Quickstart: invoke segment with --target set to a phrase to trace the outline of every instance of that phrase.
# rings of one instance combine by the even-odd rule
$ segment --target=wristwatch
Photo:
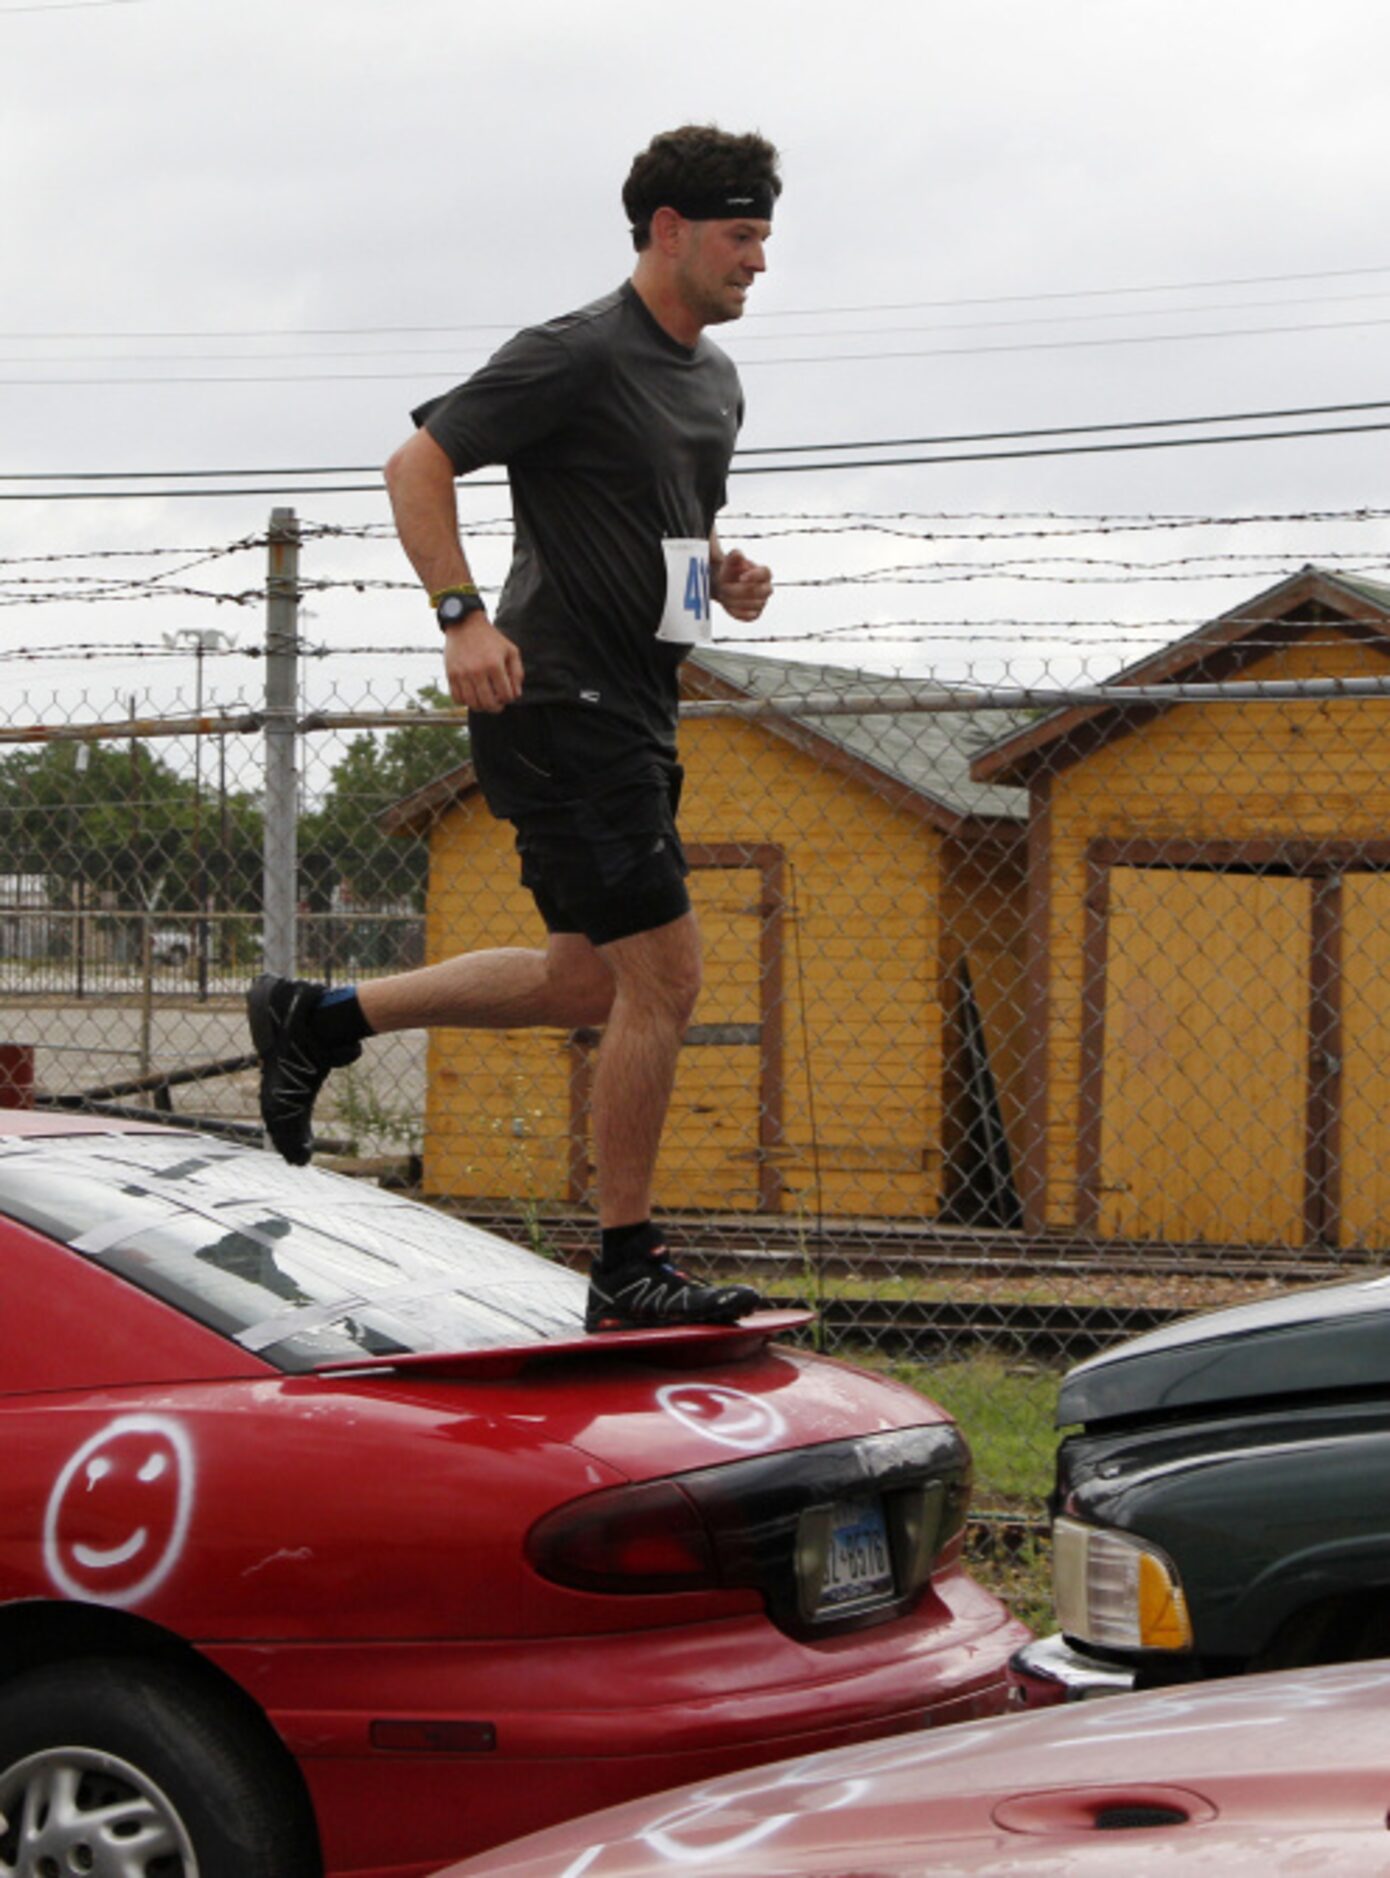
[[[486,605],[476,589],[452,588],[432,597],[435,607],[436,617],[441,631],[460,624],[476,612],[486,612]]]

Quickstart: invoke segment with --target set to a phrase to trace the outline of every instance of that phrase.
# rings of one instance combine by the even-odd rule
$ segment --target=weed
[[[369,1079],[359,1071],[350,1068],[342,1071],[333,1081],[333,1093],[337,1117],[347,1130],[359,1149],[364,1141],[374,1140],[404,1147],[413,1155],[422,1152],[424,1133],[423,1117],[415,1107],[388,1102]]]

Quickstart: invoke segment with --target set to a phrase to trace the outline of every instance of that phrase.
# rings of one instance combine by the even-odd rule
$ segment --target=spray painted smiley
[[[183,1550],[193,1510],[196,1462],[186,1430],[172,1418],[151,1414],[119,1416],[83,1443],[63,1466],[48,1499],[43,1528],[44,1563],[51,1581],[69,1597],[122,1607],[137,1604],[156,1590],[175,1566]]]
[[[786,1423],[780,1412],[767,1401],[728,1386],[684,1383],[664,1386],[657,1391],[657,1399],[663,1409],[687,1429],[722,1445],[750,1451],[765,1448],[786,1434]]]

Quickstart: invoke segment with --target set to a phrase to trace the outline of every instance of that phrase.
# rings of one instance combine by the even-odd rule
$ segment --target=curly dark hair
[[[776,198],[782,189],[777,148],[757,133],[738,135],[725,132],[714,125],[687,125],[675,130],[658,134],[634,160],[622,191],[623,205],[631,224],[634,247],[640,252],[649,245],[651,217],[657,208],[670,205],[673,194],[707,194],[749,183],[766,183]]]

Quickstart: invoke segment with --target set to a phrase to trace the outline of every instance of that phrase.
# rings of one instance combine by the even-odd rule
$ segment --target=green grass
[[[1050,1546],[1045,1536],[1028,1534],[1016,1545],[981,1544],[972,1538],[967,1541],[966,1561],[971,1576],[999,1597],[1011,1612],[1037,1633],[1044,1636],[1057,1628],[1052,1607]]]
[[[1052,1425],[1059,1377],[1042,1369],[988,1355],[933,1364],[896,1360],[865,1352],[836,1352],[905,1383],[940,1404],[957,1420],[970,1443],[976,1467],[972,1511],[985,1516],[967,1534],[967,1562],[972,1575],[1000,1598],[1016,1616],[1042,1635],[1055,1628],[1052,1611],[1050,1545],[1044,1531],[1009,1525],[1008,1514],[1029,1521],[1041,1520],[1052,1481],[1057,1432]]]
[[[882,1371],[936,1401],[956,1419],[971,1445],[975,1465],[974,1508],[1040,1518],[1052,1482],[1057,1433],[1053,1426],[1058,1376],[1034,1366],[987,1354],[933,1364],[891,1359],[858,1352],[844,1352],[854,1361]]]

